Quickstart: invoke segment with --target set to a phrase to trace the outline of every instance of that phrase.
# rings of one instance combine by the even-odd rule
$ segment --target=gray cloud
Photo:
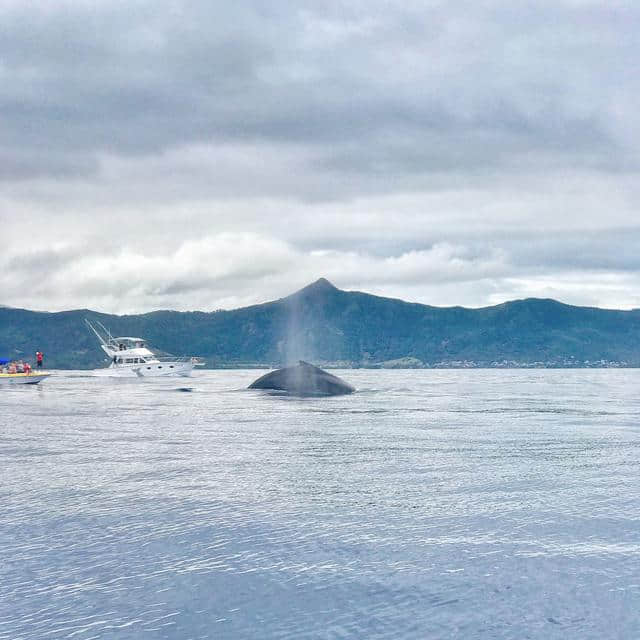
[[[632,97],[619,82],[628,79],[623,53],[631,44],[618,36],[638,23],[639,10],[539,3],[516,11],[506,3],[472,4],[425,3],[420,9],[397,9],[381,2],[362,4],[331,3],[320,10],[314,2],[274,8],[255,0],[232,5],[215,2],[175,3],[159,7],[157,3],[137,2],[128,7],[104,3],[42,3],[36,11],[30,3],[8,4],[0,23],[0,55],[3,61],[3,140],[21,147],[46,145],[53,150],[147,154],[197,142],[262,141],[311,144],[323,150],[325,165],[346,169],[453,170],[490,165],[509,166],[519,155],[543,152],[568,156],[572,162],[610,166],[621,162],[620,141],[608,124],[613,106],[610,90],[624,106]],[[374,154],[360,152],[360,145],[366,141]]]
[[[631,307],[638,273],[638,117],[639,80],[630,72],[638,55],[639,10],[628,3],[581,0],[537,1],[514,5],[503,0],[452,3],[433,0],[402,7],[381,0],[280,3],[252,0],[233,4],[218,2],[29,2],[8,0],[0,8],[0,227],[5,246],[0,302],[25,305],[32,300],[24,291],[38,291],[39,306],[85,305],[84,299],[104,308],[213,307],[265,299],[324,274],[343,284],[435,303],[481,304],[544,290],[579,301],[578,287],[562,284],[585,274],[584,301]],[[191,265],[185,246],[197,252],[206,268]],[[238,258],[228,238],[245,238]],[[233,267],[219,267],[220,250]]]

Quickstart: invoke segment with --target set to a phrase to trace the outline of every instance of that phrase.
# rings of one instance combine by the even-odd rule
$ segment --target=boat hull
[[[0,374],[0,386],[4,385],[27,384],[37,384],[51,375],[47,373],[30,374],[20,373],[15,374]]]
[[[151,363],[130,365],[119,365],[113,366],[103,369],[94,370],[93,375],[99,377],[134,378],[161,377],[190,377],[194,366],[192,362],[179,362],[174,362]]]

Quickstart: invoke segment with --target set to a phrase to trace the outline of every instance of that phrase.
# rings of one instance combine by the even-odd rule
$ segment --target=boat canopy
[[[133,337],[128,337],[118,337],[110,339],[110,346],[116,348],[125,349],[146,348],[145,340],[141,338]]]
[[[0,358],[0,365],[4,365],[10,363],[11,361],[11,360],[4,358]]]

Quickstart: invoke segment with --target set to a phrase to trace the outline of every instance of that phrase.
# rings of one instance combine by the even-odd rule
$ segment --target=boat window
[[[118,364],[122,364],[123,360],[121,357],[118,357],[116,361]]]
[[[125,358],[125,363],[129,363],[127,364],[133,363],[134,359],[132,358],[127,358],[126,360]]]

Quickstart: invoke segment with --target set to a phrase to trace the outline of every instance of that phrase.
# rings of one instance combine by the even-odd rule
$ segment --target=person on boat
[[[25,374],[30,375],[31,373],[31,367],[29,363],[27,362],[26,361],[23,365],[23,369]]]
[[[37,351],[36,354],[36,362],[37,368],[41,368],[43,364],[43,353],[39,351]]]
[[[17,362],[16,367],[16,372],[19,373],[24,373],[24,365],[22,361],[21,360]]]
[[[18,371],[16,369],[16,365],[14,362],[10,362],[8,368],[8,373],[10,374],[14,374]]]

